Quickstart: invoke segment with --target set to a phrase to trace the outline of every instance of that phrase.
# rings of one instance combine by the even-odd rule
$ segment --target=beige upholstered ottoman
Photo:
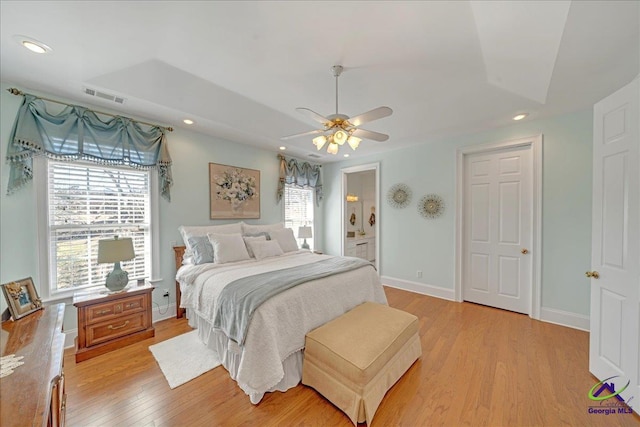
[[[421,345],[418,333],[418,320],[416,316],[381,304],[367,302],[307,334],[303,366],[302,383],[315,389],[335,405],[346,413],[353,423],[364,422],[370,423],[385,394],[422,354]]]

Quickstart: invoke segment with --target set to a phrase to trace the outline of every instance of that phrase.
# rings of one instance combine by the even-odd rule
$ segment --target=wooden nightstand
[[[77,307],[78,325],[78,336],[76,340],[76,362],[80,362],[125,346],[154,336],[155,332],[152,322],[152,300],[151,295],[154,287],[150,285],[138,286],[130,285],[121,292],[111,293],[105,288],[74,293],[73,305]]]

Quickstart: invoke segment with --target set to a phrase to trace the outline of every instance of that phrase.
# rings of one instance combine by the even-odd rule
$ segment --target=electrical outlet
[[[169,289],[165,289],[164,292],[163,297],[167,297],[168,298],[170,294],[169,291]]]
[[[418,278],[422,278],[422,272],[421,270],[417,270],[416,273],[416,277]]]

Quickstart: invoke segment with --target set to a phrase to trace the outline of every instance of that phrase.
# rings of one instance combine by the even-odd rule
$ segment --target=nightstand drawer
[[[144,311],[127,316],[121,316],[110,321],[100,323],[86,326],[86,346],[89,347],[95,345],[142,330],[145,330],[149,325],[146,324]]]
[[[139,295],[120,299],[115,301],[98,304],[87,308],[87,324],[91,324],[108,320],[112,318],[133,313],[144,310],[145,306],[144,301],[145,295]]]

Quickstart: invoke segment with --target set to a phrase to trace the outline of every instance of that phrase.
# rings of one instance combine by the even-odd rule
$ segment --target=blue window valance
[[[29,94],[24,94],[24,100],[17,114],[10,137],[7,152],[7,161],[10,166],[10,173],[7,193],[11,194],[32,179],[33,155],[41,155],[58,160],[76,160],[80,159],[107,165],[125,165],[140,169],[158,169],[160,190],[163,197],[170,201],[170,188],[173,182],[171,172],[171,158],[169,154],[165,134],[166,128],[151,125],[147,126],[126,117],[114,116],[106,120],[101,119],[95,112],[81,106],[67,105],[58,113],[53,114],[48,111],[44,100]]]
[[[279,155],[280,163],[280,167],[279,180],[277,192],[277,202],[280,202],[284,193],[285,184],[290,184],[304,188],[309,187],[315,189],[315,196],[316,204],[318,207],[323,197],[321,174],[321,165],[312,165],[307,162],[300,163],[294,159],[287,160],[284,156]]]

